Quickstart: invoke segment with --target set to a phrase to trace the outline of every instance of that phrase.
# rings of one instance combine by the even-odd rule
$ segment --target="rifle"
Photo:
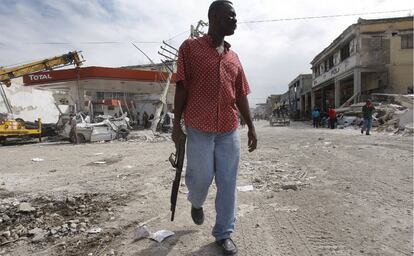
[[[182,172],[184,160],[185,152],[186,135],[182,135],[179,140],[178,144],[176,146],[176,154],[172,153],[169,158],[169,160],[172,166],[176,169],[175,172],[175,178],[173,182],[170,201],[171,201],[171,221],[175,220],[174,219],[176,205],[178,193],[180,185],[181,174]]]

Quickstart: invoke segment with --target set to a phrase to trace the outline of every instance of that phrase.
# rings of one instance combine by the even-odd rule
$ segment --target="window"
[[[104,98],[104,92],[96,92],[96,98],[99,100],[103,100]]]
[[[382,37],[380,36],[373,36],[372,39],[371,37],[369,42],[370,44],[370,48],[376,50],[382,49]]]
[[[341,61],[343,61],[349,57],[350,55],[349,46],[349,42],[341,48],[340,53]]]
[[[413,34],[405,34],[401,35],[401,49],[412,49],[413,47]]]
[[[329,68],[330,70],[334,65],[334,57],[335,56],[331,55],[328,60]]]

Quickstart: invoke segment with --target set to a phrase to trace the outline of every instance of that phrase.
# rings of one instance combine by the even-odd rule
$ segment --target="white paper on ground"
[[[151,235],[150,238],[160,243],[161,242],[166,238],[171,236],[175,234],[174,232],[167,230],[160,230],[156,232]]]
[[[254,190],[254,189],[253,185],[247,185],[245,186],[239,186],[238,185],[237,190],[241,192],[245,192]]]
[[[41,158],[40,158],[33,158],[32,161],[35,162],[40,162],[45,160]]]

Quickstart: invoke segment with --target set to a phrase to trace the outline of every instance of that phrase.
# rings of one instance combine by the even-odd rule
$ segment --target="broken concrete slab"
[[[32,207],[30,203],[29,203],[23,202],[25,203],[20,203],[18,207],[17,211],[23,213],[28,213],[36,211],[37,210],[33,207]]]

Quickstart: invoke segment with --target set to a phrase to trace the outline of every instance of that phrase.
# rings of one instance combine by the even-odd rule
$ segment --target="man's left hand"
[[[249,128],[248,133],[248,150],[249,152],[253,152],[256,149],[257,145],[257,138],[256,133],[254,127],[253,128]]]

